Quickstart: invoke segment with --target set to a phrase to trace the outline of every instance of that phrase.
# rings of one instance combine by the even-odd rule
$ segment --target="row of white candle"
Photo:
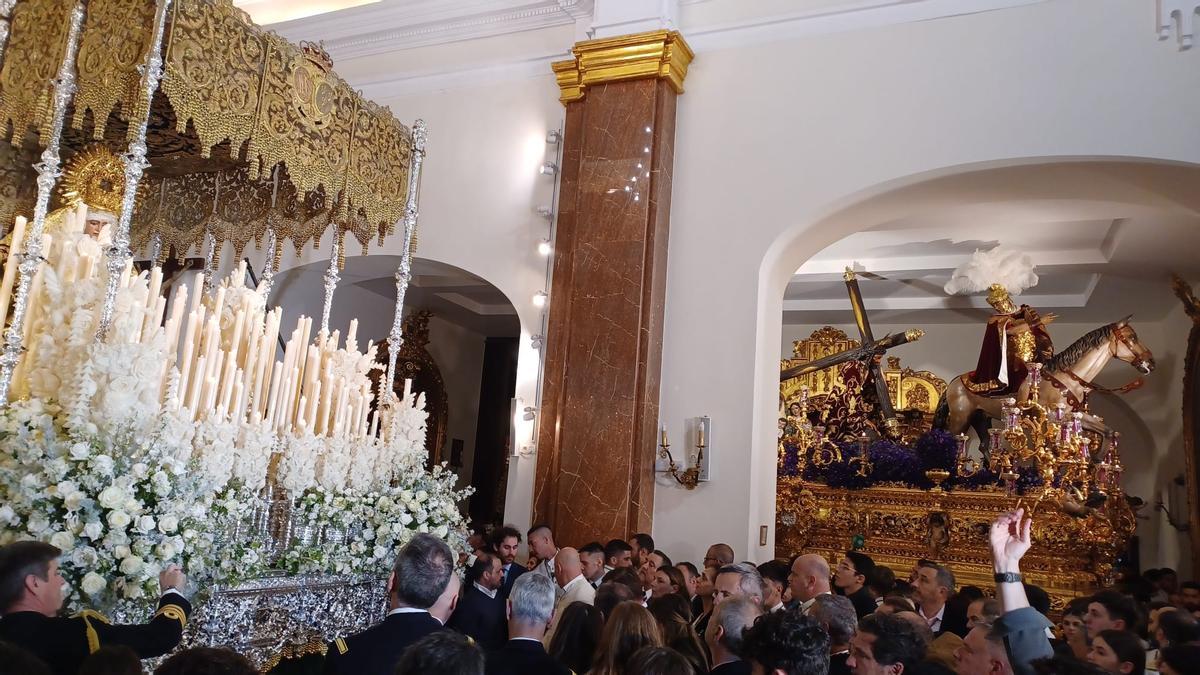
[[[311,433],[320,436],[360,437],[379,434],[378,414],[371,424],[372,382],[367,372],[335,373],[333,366],[340,344],[340,332],[313,334],[313,319],[300,316],[284,347],[282,360],[275,359],[283,315],[280,308],[268,310],[243,287],[247,264],[242,261],[208,303],[203,303],[203,273],[196,273],[190,284],[178,284],[169,303],[163,293],[164,275],[160,266],[141,273],[147,283],[130,285],[135,276],[128,265],[120,281],[135,311],[110,331],[109,341],[148,343],[163,332],[168,355],[159,378],[164,405],[172,410],[187,409],[194,420],[216,417],[266,424],[279,435]],[[23,369],[33,362],[37,341],[30,338],[39,316],[48,310],[36,301],[48,266],[64,286],[105,274],[102,245],[80,235],[86,224],[86,206],[65,213],[66,222],[57,242],[51,233],[43,236],[43,254],[49,262],[40,266],[34,278],[24,328],[25,353],[14,375],[14,395],[29,392]],[[8,315],[27,223],[23,217],[15,220],[9,253],[0,286],[0,318]],[[357,359],[374,358],[373,342],[360,353],[357,341],[357,320],[350,322],[344,350]],[[222,315],[232,314],[232,321],[222,327]],[[177,370],[177,387],[167,387]]]

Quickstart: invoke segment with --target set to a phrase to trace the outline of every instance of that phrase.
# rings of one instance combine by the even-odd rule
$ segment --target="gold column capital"
[[[583,98],[588,86],[601,83],[646,78],[665,78],[677,93],[683,93],[683,82],[694,53],[678,31],[657,30],[649,32],[578,42],[573,48],[574,59],[551,64],[560,88],[560,100],[564,105]]]

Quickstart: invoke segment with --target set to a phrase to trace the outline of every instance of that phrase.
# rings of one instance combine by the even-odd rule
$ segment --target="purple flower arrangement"
[[[859,475],[859,448],[856,442],[838,443],[843,459],[822,467],[814,466],[811,461],[806,462],[803,472],[799,472],[799,451],[795,445],[787,445],[778,471],[781,476],[801,476],[805,481],[822,482],[833,488],[860,489],[883,484],[901,485],[928,490],[935,485],[924,474],[930,469],[945,469],[951,476],[941,484],[943,488],[979,489],[988,486],[995,486],[1000,482],[997,475],[985,468],[970,477],[960,478],[957,473],[957,445],[954,436],[943,430],[935,429],[920,436],[910,447],[885,439],[876,440],[867,447],[867,454],[873,468],[866,477]],[[1018,469],[1017,492],[1023,495],[1026,490],[1043,484],[1040,475],[1033,467]]]

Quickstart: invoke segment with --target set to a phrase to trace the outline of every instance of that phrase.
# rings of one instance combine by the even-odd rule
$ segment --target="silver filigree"
[[[9,36],[12,18],[12,12],[17,0],[0,0],[0,62],[2,62],[4,53]]]
[[[36,165],[38,190],[31,227],[27,231],[18,269],[19,279],[13,302],[12,320],[5,336],[4,352],[0,357],[0,406],[7,405],[14,370],[24,352],[23,339],[24,326],[33,279],[42,260],[42,240],[51,192],[59,177],[61,164],[60,145],[67,107],[75,90],[75,63],[84,16],[84,2],[77,2],[72,10],[65,52],[54,82],[54,91],[51,101],[51,121],[41,161]]]
[[[266,256],[264,262],[261,280],[259,286],[259,290],[263,297],[269,299],[270,292],[272,287],[275,273],[275,268],[276,250],[278,245],[276,232],[274,227],[270,226],[267,230],[265,245]]]
[[[218,243],[213,232],[210,229],[205,232],[204,255],[202,272],[203,274],[203,290],[204,294],[209,295],[213,293],[215,285],[216,267],[216,252]]]
[[[338,262],[341,246],[336,229],[334,233],[330,262],[324,275],[324,297],[321,324],[321,330],[324,335],[329,335],[329,321],[334,292],[340,279],[338,268]]]
[[[145,169],[150,166],[146,158],[147,150],[146,137],[152,99],[158,88],[163,72],[162,48],[164,37],[166,20],[171,0],[158,0],[147,60],[141,67],[142,79],[140,117],[131,121],[136,131],[126,154],[122,157],[125,169],[125,184],[121,211],[113,235],[112,243],[107,252],[107,275],[105,292],[96,335],[97,342],[103,340],[111,323],[121,276],[132,257],[130,246],[130,227],[134,211],[137,189]]]
[[[403,343],[402,326],[406,291],[411,280],[412,250],[418,216],[418,195],[421,170],[426,150],[427,130],[423,120],[419,119],[414,122],[412,129],[413,142],[404,220],[404,233],[401,261],[395,275],[397,292],[394,319],[387,341],[389,349],[385,391],[394,396],[396,366],[399,350]]]

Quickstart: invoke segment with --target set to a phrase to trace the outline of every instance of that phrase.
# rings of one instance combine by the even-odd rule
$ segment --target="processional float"
[[[97,517],[100,530],[120,532],[114,545],[82,522],[44,536],[65,546],[64,567],[70,575],[79,549],[110,546],[138,563],[75,580],[76,600],[132,613],[150,577],[144,570],[171,562],[187,531],[209,544],[206,558],[189,545],[184,553],[215,587],[190,626],[190,640],[237,646],[263,663],[321,648],[326,639],[371,622],[382,613],[380,576],[399,545],[418,529],[461,538],[452,475],[424,472],[423,400],[395,382],[405,300],[416,242],[418,193],[427,132],[422,121],[401,125],[388,109],[366,100],[333,72],[330,57],[316,44],[295,45],[257,27],[228,0],[8,0],[0,3],[0,121],[8,129],[0,147],[0,223],[13,223],[0,298],[0,316],[8,316],[0,365],[0,415],[7,417],[4,439],[27,431],[47,409],[64,441],[117,452],[124,445],[141,447],[186,438],[179,458],[162,458],[163,466],[212,468],[221,478],[203,494],[221,531],[186,530],[189,514],[163,514],[167,497],[133,508],[133,526],[111,515],[126,505],[91,494],[110,479],[66,480],[52,499],[76,521]],[[385,374],[373,379],[375,345],[360,348],[352,321],[344,340],[328,319],[349,240],[363,248],[394,234],[399,222],[402,240]],[[285,241],[316,247],[328,232],[332,242],[320,323],[301,316],[279,359],[276,341],[287,334],[280,309],[266,306]],[[0,478],[0,488],[17,508],[7,524],[23,536],[43,536],[35,500]],[[215,274],[223,248],[239,260],[248,246],[266,243],[261,283],[248,287],[244,261],[220,284]],[[162,265],[179,260],[201,250],[205,268],[192,283],[173,283]],[[144,357],[149,366],[131,373],[94,374],[119,355]],[[97,406],[123,423],[111,430],[91,416]],[[149,269],[136,271],[133,250],[144,251]],[[123,400],[118,380],[140,393]],[[81,448],[78,467],[96,465]],[[87,507],[62,507],[76,494]],[[200,513],[194,528],[216,527]],[[221,548],[239,551],[237,560],[222,558]]]
[[[862,343],[827,325],[795,344],[795,358],[782,361],[777,505],[778,553],[783,557],[805,549],[835,558],[848,549],[861,549],[902,576],[919,557],[946,563],[956,571],[959,583],[990,587],[992,570],[987,540],[990,523],[997,513],[1022,506],[1035,515],[1035,546],[1022,564],[1028,580],[1046,588],[1057,610],[1069,600],[1111,583],[1116,562],[1125,551],[1135,526],[1134,514],[1122,490],[1119,436],[1087,409],[1088,393],[1102,389],[1074,365],[1089,350],[1104,350],[1148,373],[1154,361],[1126,320],[1097,328],[1056,357],[1022,366],[1026,375],[1019,387],[993,399],[974,399],[976,404],[995,411],[993,423],[983,408],[970,417],[980,437],[977,449],[960,429],[947,430],[947,381],[931,373],[900,367],[900,358],[890,357],[886,370],[879,363],[887,350],[923,336],[919,329],[874,340],[855,273],[847,269],[846,284]],[[1038,330],[1052,319],[1008,302],[1008,287],[1016,292],[1037,282],[1027,256],[998,250],[979,254],[955,273],[987,278],[967,291],[989,290],[1000,320],[988,323],[1017,336],[999,344],[1021,353],[1030,332],[1027,316]],[[954,379],[950,393],[968,388],[974,371]],[[1108,359],[1086,359],[1100,368]]]

